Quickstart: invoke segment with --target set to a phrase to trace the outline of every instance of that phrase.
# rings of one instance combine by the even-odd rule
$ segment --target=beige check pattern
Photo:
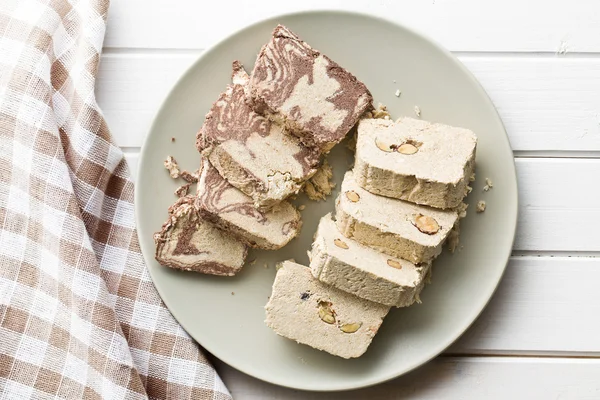
[[[133,186],[122,152],[114,143],[94,97],[94,87],[105,30],[108,0],[0,0],[0,399],[146,399],[230,399],[228,391],[197,345],[177,323],[163,304],[152,283],[140,252],[134,221]]]

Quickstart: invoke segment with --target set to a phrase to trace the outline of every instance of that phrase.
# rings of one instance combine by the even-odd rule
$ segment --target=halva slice
[[[161,231],[154,235],[156,246],[155,258],[163,266],[189,271],[194,271],[207,274],[231,276],[236,274],[243,267],[247,252],[247,247],[239,241],[217,228],[211,223],[202,218],[195,207],[193,196],[187,196],[180,199],[168,209],[169,217],[162,227]]]
[[[272,250],[281,248],[298,235],[301,225],[300,214],[291,203],[284,201],[276,205],[270,211],[261,211],[255,208],[253,200],[248,196],[227,182],[211,164],[206,158],[202,158],[197,193],[197,206],[202,216],[224,230],[234,235],[244,243],[252,247]]]
[[[355,168],[354,166],[355,181],[362,187],[373,193],[443,209],[454,208],[458,206],[467,193],[470,178],[474,171],[477,139],[473,132],[466,129],[409,118],[401,118],[397,122],[379,119],[364,119],[359,122]]]
[[[255,63],[249,85],[249,97],[254,109],[272,120],[284,125],[309,146],[315,146],[327,151],[342,140],[366,110],[372,108],[372,97],[367,87],[354,76],[329,58],[313,48],[284,26],[280,25],[275,28],[270,41],[261,50]]]
[[[360,187],[355,180],[353,172],[349,171],[345,176],[342,184],[341,191],[336,201],[336,224],[340,232],[345,236],[387,254],[404,259],[416,264],[429,262],[441,253],[443,244],[459,219],[456,210],[442,210],[410,203],[402,200],[376,195]]]
[[[415,302],[425,283],[425,277],[429,270],[430,263],[416,265],[408,261],[387,255],[343,236],[338,230],[330,214],[326,214],[320,221],[310,255],[310,265],[313,276],[322,282],[362,298],[389,306],[404,307],[409,306]]]
[[[204,123],[197,136],[196,146],[200,151],[229,183],[251,197],[258,208],[268,209],[301,189],[305,181],[315,174],[318,167],[321,153],[316,148],[306,146],[295,136],[289,134],[283,126],[272,122],[256,112],[246,103],[245,90],[249,77],[237,60],[233,65],[233,82],[219,97],[206,116]]]
[[[271,296],[266,306],[266,324],[278,334],[282,336],[343,358],[355,358],[361,356],[366,351],[388,312],[390,307],[365,300],[320,282],[312,276],[309,268],[290,261],[284,261],[277,273]]]

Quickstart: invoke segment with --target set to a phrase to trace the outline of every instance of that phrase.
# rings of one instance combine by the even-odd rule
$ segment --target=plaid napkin
[[[104,37],[108,0],[0,0],[0,398],[141,399],[230,399],[228,391],[197,345],[173,318],[162,302],[151,281],[141,255],[134,223],[133,186],[123,155],[112,139],[94,97],[94,85]]]

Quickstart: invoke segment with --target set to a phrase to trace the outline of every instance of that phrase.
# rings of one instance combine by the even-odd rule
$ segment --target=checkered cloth
[[[228,391],[197,345],[176,322],[163,304],[152,283],[141,255],[134,223],[133,186],[123,155],[113,141],[94,97],[94,86],[105,29],[108,0],[0,0],[0,398],[139,399],[230,399]]]

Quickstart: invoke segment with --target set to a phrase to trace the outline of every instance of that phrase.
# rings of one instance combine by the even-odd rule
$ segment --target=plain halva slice
[[[224,230],[234,235],[240,240],[251,247],[272,250],[281,248],[298,235],[302,223],[299,213],[291,203],[284,201],[276,205],[270,211],[261,211],[255,208],[253,200],[248,196],[227,182],[211,164],[206,158],[202,158],[197,193],[197,206],[202,216]]]
[[[356,183],[373,193],[409,201],[415,203],[444,209],[457,207],[466,195],[471,177],[474,171],[477,139],[473,132],[466,129],[409,118],[401,118],[397,122],[381,119],[364,119],[359,122],[354,172]]]
[[[266,324],[278,334],[282,336],[343,358],[355,358],[361,356],[366,351],[388,312],[390,307],[365,300],[324,284],[313,277],[309,268],[290,261],[284,261],[277,272],[270,298],[266,306]]]
[[[297,137],[288,133],[284,127],[269,120],[256,112],[247,104],[245,90],[249,77],[237,60],[233,65],[233,81],[215,102],[206,116],[202,127],[198,133],[196,143],[198,149],[229,183],[252,198],[257,208],[267,209],[299,191],[303,185],[317,170],[321,154],[318,149],[304,145]]]
[[[353,75],[326,56],[310,46],[287,28],[279,24],[274,30],[271,39],[261,50],[256,60],[249,85],[249,97],[254,109],[269,118],[286,126],[305,143],[310,146],[316,146],[328,152],[334,145],[342,140],[364,112],[372,107],[372,97],[366,86]]]
[[[443,244],[458,221],[458,213],[454,210],[441,210],[404,201],[374,194],[360,187],[354,179],[353,173],[349,171],[345,176],[342,184],[341,191],[336,201],[336,224],[340,232],[345,236],[387,254],[407,260],[417,264],[431,261],[441,253]]]
[[[154,235],[156,247],[155,259],[163,266],[189,271],[194,271],[207,274],[233,276],[243,267],[247,252],[247,247],[242,243],[202,218],[195,207],[193,196],[187,196],[180,199],[168,209],[169,217],[162,227],[161,231]]]
[[[338,230],[330,214],[326,214],[320,221],[310,255],[310,265],[313,276],[322,282],[365,299],[390,306],[403,307],[409,306],[415,302],[425,283],[425,277],[429,270],[430,263],[416,265],[408,261],[390,256],[363,245],[354,240],[344,237]]]

